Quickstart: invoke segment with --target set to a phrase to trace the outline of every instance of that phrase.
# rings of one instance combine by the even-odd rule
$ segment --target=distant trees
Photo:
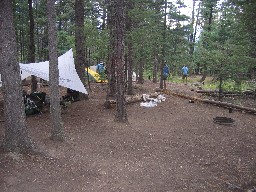
[[[125,4],[127,17],[125,32],[125,52],[128,63],[132,63],[131,70],[137,73],[138,77],[138,83],[143,83],[144,79],[150,77],[155,83],[159,79],[161,71],[161,65],[164,59],[169,64],[172,70],[173,74],[179,73],[180,67],[184,64],[188,65],[197,72],[202,72],[203,67],[206,75],[211,70],[204,61],[205,57],[201,58],[196,56],[206,50],[212,50],[210,47],[212,34],[217,34],[215,29],[220,23],[223,18],[223,9],[217,6],[221,1],[216,0],[212,1],[208,0],[192,1],[193,10],[191,19],[180,12],[186,6],[180,1],[174,2],[158,0],[151,1],[137,0],[127,0]],[[76,61],[90,65],[96,65],[101,59],[107,63],[108,71],[111,71],[108,52],[109,44],[109,39],[112,34],[110,28],[112,20],[111,15],[111,7],[108,6],[110,1],[80,1],[57,0],[55,6],[57,11],[58,45],[58,53],[62,54],[71,47],[75,48],[76,44],[81,43],[83,51],[78,50],[77,53],[81,52],[85,55]],[[45,9],[46,5],[44,0],[35,1],[31,9],[27,2],[15,0],[15,22],[19,51],[19,60],[26,63],[30,58],[28,38],[29,29],[28,20],[33,10],[35,23],[35,57],[36,61],[48,60],[48,51],[46,48],[48,44]],[[255,4],[253,1],[246,1],[230,0],[225,2],[228,7],[233,6],[235,10],[240,8],[241,12],[236,11],[236,18],[240,23],[240,27],[234,30],[240,30],[250,38],[250,44],[251,50],[250,57],[254,58],[254,24],[248,24],[253,21],[254,16],[252,11]],[[75,42],[75,37],[77,26],[76,22],[79,16],[81,17],[80,22],[84,31],[80,40]],[[127,80],[127,91],[131,92],[131,83]],[[84,14],[74,14],[79,10],[84,9]],[[251,76],[254,72],[253,64],[250,68]],[[74,8],[77,3],[85,6],[78,6],[76,12]],[[131,79],[130,71],[127,76]],[[86,40],[86,44],[82,42]]]
[[[249,51],[248,49],[249,56],[254,59],[247,60],[250,64],[249,63],[249,68],[248,70],[250,78],[256,78],[256,23],[255,19],[256,15],[255,8],[256,10],[256,2],[252,0],[245,1],[231,0],[229,1],[234,5],[235,5],[237,10],[241,10],[236,12],[236,17],[240,22],[239,21],[240,26],[238,29],[244,33],[241,34],[240,40],[246,38],[248,39],[247,46],[249,46]],[[244,46],[243,49],[245,48]]]
[[[219,90],[222,91],[222,85],[225,81],[230,80],[234,81],[238,90],[242,80],[249,78],[248,71],[252,74],[254,73],[255,61],[252,53],[255,46],[251,47],[253,35],[248,33],[247,26],[254,26],[251,24],[245,24],[244,16],[246,12],[240,5],[235,3],[237,1],[228,1],[222,3],[221,7],[217,7],[217,1],[202,1],[202,8],[204,23],[203,30],[198,42],[196,44],[197,47],[194,53],[194,60],[196,65],[202,67],[204,75],[202,79],[202,82],[208,73],[215,77],[219,82]],[[254,15],[250,11],[249,15]],[[253,3],[249,5],[253,7]],[[244,2],[243,5],[248,4]]]
[[[127,64],[132,62],[131,72],[128,72],[127,89],[131,94],[131,75],[133,71],[137,73],[138,83],[143,83],[145,77],[151,76],[155,83],[161,71],[160,66],[164,59],[174,70],[187,61],[186,50],[186,39],[183,39],[187,33],[188,27],[182,26],[182,22],[188,21],[188,17],[184,17],[179,10],[182,9],[182,4],[175,4],[159,0],[154,1],[134,0],[130,0],[125,3],[127,18],[125,33],[125,51]],[[101,60],[106,62],[109,73],[111,70],[109,59],[109,39],[113,33],[109,29],[112,20],[110,12],[111,8],[108,6],[110,1],[78,1],[56,0],[55,5],[57,12],[57,17],[58,53],[62,54],[71,47],[75,48],[76,44],[86,41],[83,47],[84,51],[77,51],[78,55],[83,52],[85,55],[76,61],[90,65],[95,65]],[[46,1],[40,0],[34,2],[32,7],[34,15],[35,25],[35,55],[36,61],[48,60],[48,51],[46,48],[48,44],[47,32],[45,11]],[[21,21],[28,20],[29,16],[28,11],[28,6],[25,7],[23,2],[15,0],[16,29],[19,36],[18,41],[20,49],[19,54],[24,63],[28,61],[28,44],[22,41],[26,38],[25,33],[30,30],[25,21],[21,26]],[[77,28],[76,20],[80,16],[83,20],[79,19],[83,26],[83,33],[84,37],[79,38],[78,42],[75,37]],[[78,3],[83,3],[85,6],[78,6],[76,12],[73,8]],[[75,14],[78,10],[85,9],[83,14]],[[165,40],[163,40],[163,34],[167,35]],[[166,52],[166,56],[162,56],[163,52]],[[162,26],[166,22],[166,27]]]
[[[202,42],[202,46],[205,48],[203,49],[209,50],[210,48],[210,35],[213,29],[214,21],[214,14],[218,0],[203,0],[202,3],[202,10],[203,26],[204,32],[203,30]],[[200,81],[201,82],[203,82],[205,80],[207,73],[207,67],[206,63],[203,63],[202,66],[203,71],[203,75]]]

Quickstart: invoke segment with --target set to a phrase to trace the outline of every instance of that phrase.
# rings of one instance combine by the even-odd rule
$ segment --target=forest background
[[[203,74],[201,81],[204,80],[207,74],[214,75],[217,79],[234,81],[236,85],[240,85],[242,80],[255,78],[256,66],[255,62],[256,52],[255,48],[256,38],[255,36],[256,24],[254,20],[256,3],[251,0],[247,1],[231,0],[226,1],[210,0],[191,0],[192,4],[190,16],[183,13],[187,8],[183,1],[154,0],[150,1],[136,0],[130,0],[125,2],[125,41],[126,63],[131,63],[131,69],[138,74],[138,82],[142,83],[144,78],[152,77],[153,82],[157,82],[162,66],[165,62],[170,66],[172,74],[176,75],[180,73],[180,68],[184,65],[190,66],[190,73]],[[15,0],[15,25],[18,44],[19,61],[23,63],[27,63],[31,54],[29,51],[29,39],[30,37],[29,18],[32,12],[35,23],[34,29],[35,57],[36,62],[48,60],[48,48],[46,6],[46,1],[34,1],[32,5],[32,9],[29,9],[27,1]],[[94,1],[85,1],[84,23],[85,47],[85,66],[89,66],[94,65],[101,61],[108,63],[109,55],[109,38],[110,32],[108,26],[108,1]],[[75,48],[75,18],[74,1],[70,0],[59,0],[55,2],[57,19],[58,55],[62,54],[71,48]]]

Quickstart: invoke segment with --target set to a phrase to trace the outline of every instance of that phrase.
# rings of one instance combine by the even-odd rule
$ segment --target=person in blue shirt
[[[170,72],[169,68],[167,64],[165,64],[163,68],[163,88],[166,89],[166,81],[170,73]]]
[[[182,70],[182,74],[183,84],[185,80],[187,85],[188,70],[189,71],[187,66],[185,65],[184,65],[181,70]]]
[[[103,72],[104,72],[104,65],[101,61],[101,63],[97,64],[96,68],[96,72],[100,74]]]
[[[103,81],[106,80],[105,67],[103,63],[101,61],[98,65],[97,63],[96,70],[96,71],[99,75],[99,79],[100,77],[101,82],[105,82]]]

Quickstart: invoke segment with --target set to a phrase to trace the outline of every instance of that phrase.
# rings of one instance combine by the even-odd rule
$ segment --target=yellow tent
[[[85,68],[86,73],[88,69],[88,71],[89,75],[94,78],[94,80],[98,83],[108,82],[106,81],[108,80],[103,80],[100,78],[100,74],[96,72],[89,68]]]

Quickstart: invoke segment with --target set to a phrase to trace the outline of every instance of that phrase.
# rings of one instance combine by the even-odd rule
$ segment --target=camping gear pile
[[[33,92],[30,94],[26,94],[26,92],[23,92],[23,96],[25,108],[25,113],[26,115],[30,115],[34,114],[43,113],[41,112],[43,108],[43,107],[49,104],[49,97],[48,99],[45,92]]]
[[[41,114],[44,107],[49,107],[50,105],[50,97],[44,92],[32,92],[31,94],[27,94],[24,90],[23,92],[23,96],[25,108],[25,111],[26,115],[39,114]],[[60,100],[60,104],[64,109],[66,108],[73,102],[79,101],[79,92],[71,89],[67,89],[67,95],[63,96],[62,97]]]
[[[75,102],[80,100],[79,97],[79,92],[68,88],[67,91],[67,95],[63,96],[62,97],[61,102],[60,100],[60,104],[63,108],[67,108],[70,104],[71,105],[72,102]]]

